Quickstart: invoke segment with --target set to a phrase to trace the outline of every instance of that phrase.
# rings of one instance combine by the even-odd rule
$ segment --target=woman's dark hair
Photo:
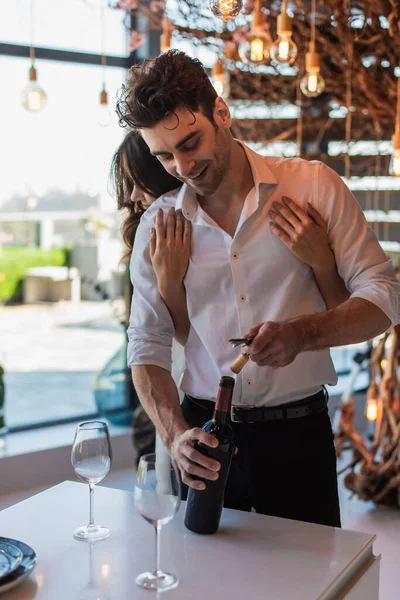
[[[139,134],[134,131],[129,131],[113,156],[110,171],[110,175],[116,194],[118,209],[127,209],[128,213],[121,226],[122,237],[128,249],[123,258],[127,258],[132,251],[135,233],[141,217],[145,210],[140,202],[132,202],[131,195],[135,184],[139,186],[142,190],[156,198],[176,188],[183,184],[165,170],[157,159],[151,154],[147,145]]]
[[[217,94],[208,77],[200,61],[190,57],[183,52],[175,50],[171,50],[153,59],[147,60],[142,64],[131,67],[129,71],[126,85],[120,90],[116,108],[120,124],[134,129],[151,128],[169,115],[173,114],[178,108],[186,108],[193,113],[201,111],[214,124],[213,113]]]

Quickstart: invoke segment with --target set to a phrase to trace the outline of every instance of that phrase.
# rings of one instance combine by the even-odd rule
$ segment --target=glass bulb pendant
[[[209,5],[210,10],[214,16],[218,17],[224,21],[228,21],[234,18],[241,12],[243,5],[242,0],[210,0]]]
[[[37,72],[35,68],[32,63],[29,73],[29,78],[31,83],[26,86],[22,92],[21,98],[23,106],[27,111],[36,113],[41,111],[46,105],[47,97],[45,93],[36,82],[37,78]]]
[[[283,2],[282,11],[277,20],[277,29],[278,39],[273,44],[270,51],[271,58],[275,63],[286,64],[293,64],[297,56],[297,47],[292,38],[292,25],[293,19],[286,13],[287,3]]]
[[[249,34],[246,41],[241,43],[238,48],[239,56],[243,62],[255,66],[264,64],[269,60],[270,54],[271,39],[265,31],[257,30]]]
[[[301,80],[300,84],[300,88],[303,94],[309,97],[316,97],[320,95],[324,91],[325,87],[325,81],[321,74],[317,72],[310,72],[305,74]]]
[[[325,90],[325,81],[320,72],[320,67],[319,56],[315,49],[315,42],[310,42],[309,51],[306,55],[305,68],[306,66],[306,72],[301,80],[300,85],[301,92],[308,97],[317,97]]]
[[[273,43],[270,50],[271,60],[277,63],[284,64],[293,64],[297,57],[297,47],[290,35],[279,35],[278,39]]]
[[[228,100],[230,93],[230,76],[229,72],[225,68],[222,60],[218,59],[212,70],[210,79],[213,86],[218,96],[224,99],[224,100]]]

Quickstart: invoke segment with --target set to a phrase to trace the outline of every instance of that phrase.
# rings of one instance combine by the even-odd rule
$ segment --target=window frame
[[[96,65],[101,66],[102,62],[102,55],[100,54],[65,50],[47,47],[34,46],[35,54],[35,59],[89,65]],[[90,413],[46,421],[42,421],[28,424],[9,427],[7,432],[14,433],[38,429],[60,425],[95,418],[102,415],[107,418],[112,415],[120,415],[132,410],[126,407],[106,411],[103,414],[98,411],[94,411]],[[0,56],[5,56],[30,59],[31,46],[0,42]],[[105,55],[108,68],[123,68],[127,70],[133,65],[137,63],[136,52],[132,52],[126,56],[115,56]],[[126,398],[130,399],[134,399],[134,392],[127,376],[126,394]]]

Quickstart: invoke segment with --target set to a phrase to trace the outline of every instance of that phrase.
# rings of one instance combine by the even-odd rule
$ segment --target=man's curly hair
[[[133,129],[150,128],[172,114],[179,108],[186,108],[193,113],[201,111],[213,123],[213,111],[217,94],[199,60],[191,58],[182,51],[170,50],[154,59],[148,60],[142,64],[133,66],[129,71],[126,85],[119,91],[116,108],[120,125],[129,127]]]

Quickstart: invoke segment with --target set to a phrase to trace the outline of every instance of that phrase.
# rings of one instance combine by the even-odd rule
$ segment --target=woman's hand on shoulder
[[[273,234],[280,239],[297,258],[303,262],[309,265],[314,269],[323,267],[334,260],[334,256],[329,244],[326,224],[317,210],[308,202],[307,205],[307,211],[305,211],[295,202],[287,197],[283,197],[281,202],[274,202],[272,208],[269,212],[270,223],[270,228]]]
[[[156,213],[155,226],[151,231],[150,240],[150,255],[153,267],[156,274],[159,289],[160,293],[163,297],[172,293],[176,293],[177,289],[182,285],[188,266],[190,256],[191,244],[191,224],[188,220],[184,218],[182,212],[170,208],[167,215],[166,221],[164,224],[164,214],[161,208]]]

